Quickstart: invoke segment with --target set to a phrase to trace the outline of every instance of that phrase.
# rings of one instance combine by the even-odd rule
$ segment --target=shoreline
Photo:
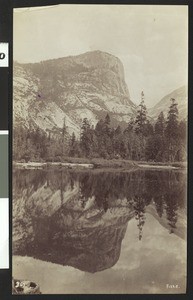
[[[170,170],[186,170],[187,168],[187,163],[181,162],[183,163],[172,163],[168,164],[164,163],[146,162],[142,162],[123,160],[104,160],[92,159],[88,161],[89,160],[85,160],[79,161],[82,159],[75,159],[74,162],[72,158],[72,161],[56,162],[35,162],[31,161],[27,162],[19,162],[13,161],[13,167],[20,169],[47,169],[56,168],[79,169],[87,169],[91,170],[102,169],[115,169],[130,170],[143,169]]]

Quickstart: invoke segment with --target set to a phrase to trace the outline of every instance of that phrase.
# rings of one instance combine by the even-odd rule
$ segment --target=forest
[[[148,115],[147,109],[143,98],[142,97],[136,116],[130,119],[125,129],[119,125],[115,127],[111,125],[111,119],[108,113],[104,119],[99,120],[95,127],[90,124],[87,118],[82,119],[81,134],[79,140],[74,133],[70,135],[64,119],[63,128],[59,129],[55,128],[46,132],[38,127],[24,128],[21,126],[13,130],[13,160],[22,162],[33,161],[44,161],[48,162],[59,161],[65,161],[65,157],[116,159],[122,159],[138,161],[167,162],[178,162],[187,160],[187,121],[183,120],[179,121],[178,110],[178,105],[175,99],[171,98],[171,102],[166,118],[163,112],[160,113],[156,121],[152,120]]]

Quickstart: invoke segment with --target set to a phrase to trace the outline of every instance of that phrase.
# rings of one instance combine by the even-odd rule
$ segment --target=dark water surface
[[[171,170],[141,170],[133,172],[87,171],[73,171],[61,170],[55,171],[33,170],[15,170],[13,176],[13,277],[32,280],[40,284],[41,292],[46,293],[142,293],[185,293],[186,277],[186,178],[185,173]]]

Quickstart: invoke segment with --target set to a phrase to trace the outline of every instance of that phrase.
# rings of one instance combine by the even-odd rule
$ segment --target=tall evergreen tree
[[[169,108],[167,119],[166,126],[166,135],[169,139],[173,138],[177,138],[178,132],[178,110],[176,100],[173,98],[171,98],[171,104]]]
[[[163,112],[161,112],[158,117],[156,121],[155,126],[154,134],[149,137],[147,141],[146,150],[147,160],[152,159],[150,160],[159,161],[164,161],[165,145],[165,141],[164,132],[166,124],[165,125],[165,120]]]
[[[178,132],[178,111],[177,104],[174,98],[171,98],[171,104],[169,108],[166,125],[165,133],[167,140],[167,151],[168,159],[169,161],[173,161],[176,159],[176,155],[179,147],[179,143],[178,138],[179,137]]]
[[[64,118],[63,123],[62,134],[64,137],[67,132],[67,129],[65,117]]]
[[[97,123],[95,129],[96,133],[98,136],[102,134],[104,127],[104,122],[101,118]]]
[[[106,134],[109,135],[110,135],[110,122],[111,122],[109,114],[107,114],[105,118],[104,125],[104,129]]]
[[[152,136],[154,132],[154,130],[153,126],[148,119],[147,119],[144,125],[143,130],[143,134],[145,137]]]
[[[136,126],[135,130],[137,134],[143,134],[144,132],[144,125],[146,124],[147,118],[147,111],[144,99],[144,94],[142,90],[141,97],[141,101],[139,105],[139,108],[137,112],[136,121],[135,119]]]
[[[74,133],[74,131],[70,140],[70,146],[69,155],[71,156],[75,156],[76,152],[76,138]]]
[[[135,219],[138,221],[137,226],[139,231],[139,235],[138,237],[140,241],[142,238],[142,233],[143,227],[145,223],[145,201],[142,196],[136,195],[134,197],[134,205],[135,215]]]
[[[185,120],[181,120],[183,121],[180,121],[178,131],[179,137],[181,141],[185,144],[187,137],[187,122]]]
[[[155,124],[155,133],[158,134],[163,137],[164,133],[166,123],[165,125],[165,121],[164,114],[162,111],[159,115]]]
[[[81,134],[83,134],[89,130],[90,128],[90,124],[87,118],[84,118],[82,123],[81,130],[82,130]]]
[[[124,142],[123,139],[120,143],[120,151],[119,149],[120,153],[120,154],[122,158],[126,158],[127,154],[127,147],[126,147]]]
[[[131,120],[129,121],[127,127],[124,132],[125,133],[131,133],[129,132],[133,131],[135,124],[134,118],[133,117],[129,119]]]
[[[84,118],[82,123],[81,130],[81,138],[80,143],[83,155],[84,156],[88,156],[90,155],[91,145],[92,147],[91,143],[92,143],[90,135],[90,126],[89,122],[87,118]]]
[[[110,122],[111,122],[109,114],[107,113],[106,117],[105,118],[105,122],[104,120],[105,124],[107,124],[109,126],[110,126]]]

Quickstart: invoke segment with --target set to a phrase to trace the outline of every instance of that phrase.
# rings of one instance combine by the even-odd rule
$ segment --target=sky
[[[19,8],[14,10],[13,55],[14,60],[23,63],[34,62],[73,55],[77,55],[88,51],[99,50],[107,52],[116,56],[121,60],[124,66],[125,78],[130,94],[131,99],[134,103],[139,104],[141,92],[143,89],[147,107],[152,107],[163,97],[169,93],[187,83],[188,73],[188,6],[162,5],[81,5],[73,4],[69,5],[65,4],[46,7],[26,8]]]

